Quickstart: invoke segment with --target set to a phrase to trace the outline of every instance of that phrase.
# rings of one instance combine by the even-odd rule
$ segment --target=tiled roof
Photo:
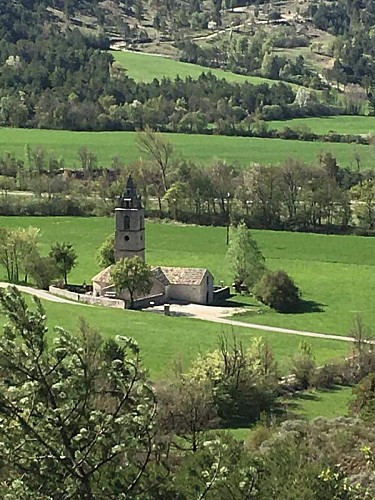
[[[162,270],[160,266],[158,267],[152,268],[152,276],[161,283],[165,286],[169,285],[170,283],[166,276]]]
[[[200,285],[205,275],[208,270],[205,268],[194,268],[172,267],[167,267],[159,266],[152,269],[152,276],[165,286],[172,284],[191,285]],[[109,285],[112,283],[111,276],[111,272],[112,266],[109,266],[92,278],[92,281],[104,285]]]
[[[193,285],[200,285],[208,269],[202,268],[193,268],[171,267],[162,267],[161,265],[160,269],[163,274],[170,284]]]
[[[111,284],[111,277],[110,273],[111,273],[112,266],[108,266],[108,267],[100,272],[92,278],[92,281],[97,283],[104,284]]]

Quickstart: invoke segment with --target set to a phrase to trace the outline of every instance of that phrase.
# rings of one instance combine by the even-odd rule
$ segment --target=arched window
[[[130,217],[126,215],[124,218],[124,230],[129,230],[130,228]]]

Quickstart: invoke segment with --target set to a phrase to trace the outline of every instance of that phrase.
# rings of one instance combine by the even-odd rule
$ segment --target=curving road
[[[186,317],[223,324],[231,326],[258,330],[262,331],[307,337],[349,342],[355,342],[354,337],[336,335],[284,328],[253,323],[249,323],[228,318],[227,317],[244,310],[239,308],[218,307],[193,304],[183,305],[173,304],[170,306],[171,316],[180,317]],[[47,291],[42,290],[26,286],[16,285],[16,288],[22,292],[27,293],[48,301],[66,304],[82,306],[95,307],[81,302],[71,301],[62,297],[57,296]],[[157,306],[147,310],[147,312],[164,314],[164,306]],[[10,284],[6,282],[0,282],[0,288],[6,288]],[[375,344],[375,341],[369,341],[370,343]]]
[[[356,340],[352,337],[306,331],[278,327],[246,322],[232,319],[228,317],[236,313],[243,312],[243,308],[234,308],[209,306],[194,304],[183,305],[173,304],[170,307],[171,316],[182,316],[224,324],[236,327],[247,328],[276,333],[297,335],[305,337],[309,337],[350,342]],[[163,305],[152,308],[151,312],[164,313]],[[375,341],[370,342],[375,344]]]

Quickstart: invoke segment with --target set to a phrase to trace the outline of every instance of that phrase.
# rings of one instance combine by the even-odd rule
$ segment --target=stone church
[[[204,268],[191,268],[158,266],[152,268],[152,289],[148,297],[138,297],[144,305],[177,302],[205,304],[212,304],[214,299],[214,279],[209,270]],[[115,261],[125,258],[139,256],[144,262],[146,246],[144,209],[131,176],[129,176],[126,188],[119,201],[119,206],[115,211]],[[97,274],[92,280],[93,284],[93,295],[97,297],[111,297],[115,295],[115,291],[110,274],[112,265]],[[119,296],[125,300],[130,299],[125,291]]]

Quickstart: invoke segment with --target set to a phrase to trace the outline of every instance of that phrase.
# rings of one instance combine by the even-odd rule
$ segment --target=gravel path
[[[351,342],[355,341],[353,337],[335,335],[298,330],[245,322],[229,318],[227,317],[239,312],[243,312],[243,308],[230,308],[209,306],[192,304],[186,305],[179,305],[173,304],[170,306],[171,316],[182,316],[224,324],[236,327],[246,328],[277,333],[297,335],[305,337],[319,338],[333,340]],[[161,314],[164,310],[163,306],[158,306],[149,310]]]
[[[172,304],[170,307],[171,316],[182,317],[186,317],[223,324],[231,326],[284,334],[289,334],[307,337],[352,342],[356,339],[352,337],[335,335],[298,330],[245,322],[232,319],[227,317],[244,310],[241,308],[235,308],[208,306],[195,304],[182,305]],[[81,302],[70,301],[62,297],[57,296],[43,290],[25,286],[18,285],[15,287],[22,292],[30,294],[49,301],[66,304],[82,306],[90,306]],[[147,312],[164,314],[164,306],[157,306],[146,310]],[[0,288],[6,288],[10,284],[5,282],[0,282]],[[375,341],[370,342],[375,344]]]

